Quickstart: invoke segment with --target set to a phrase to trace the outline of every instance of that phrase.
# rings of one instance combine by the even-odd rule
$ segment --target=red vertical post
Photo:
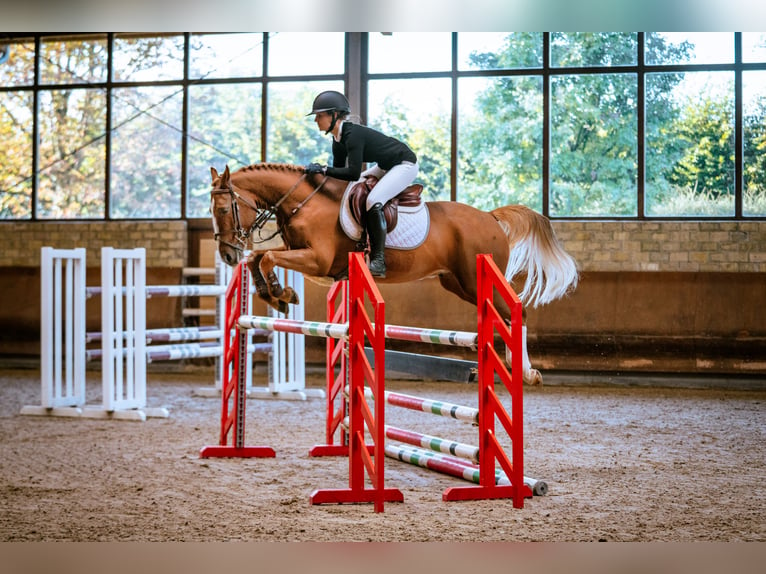
[[[466,500],[512,498],[514,507],[522,508],[524,499],[532,496],[532,491],[523,481],[523,429],[521,328],[522,318],[522,306],[519,299],[489,256],[479,254],[477,258],[478,361],[479,423],[479,465],[480,469],[479,486],[449,488],[443,492],[443,500]],[[499,334],[512,353],[512,368],[510,374],[503,361],[494,348],[494,333]],[[512,416],[509,416],[496,393],[494,380],[497,375],[510,393],[512,404]],[[495,434],[495,420],[499,420],[512,441],[511,460],[506,454]],[[511,311],[511,326],[506,325],[494,304],[496,295],[502,298]],[[495,485],[495,468],[498,463],[510,480],[511,485]]]
[[[203,447],[200,452],[201,458],[216,457],[275,457],[275,452],[271,447],[261,446],[245,447],[246,375],[246,362],[249,358],[247,351],[247,333],[238,327],[239,317],[248,313],[249,275],[245,260],[237,265],[225,293],[225,316],[223,337],[223,372],[221,422],[219,445]]]
[[[361,253],[351,253],[349,257],[348,316],[349,326],[348,357],[350,374],[349,397],[349,489],[318,490],[311,494],[311,504],[373,502],[376,512],[382,512],[386,501],[403,501],[403,494],[397,489],[386,489],[384,485],[385,381],[385,366],[384,362],[385,334],[384,302],[368,270]],[[374,368],[370,364],[364,352],[365,336],[369,341],[374,353]],[[375,402],[374,413],[370,409],[365,396],[365,383],[370,385]],[[371,322],[365,308],[365,303],[369,297],[375,321]],[[374,442],[371,449],[365,442],[365,432],[370,434]],[[366,476],[369,478],[372,488],[366,488]]]

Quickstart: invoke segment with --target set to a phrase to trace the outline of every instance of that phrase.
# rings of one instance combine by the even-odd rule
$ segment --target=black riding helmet
[[[317,95],[313,103],[312,110],[306,115],[311,115],[321,112],[336,111],[348,113],[350,112],[350,105],[346,97],[342,93],[335,91],[324,91]]]
[[[325,133],[327,134],[331,132],[339,118],[347,115],[350,111],[350,105],[345,95],[339,92],[330,90],[322,92],[315,97],[311,111],[306,115],[310,115],[322,112],[332,112],[333,119],[329,128]]]

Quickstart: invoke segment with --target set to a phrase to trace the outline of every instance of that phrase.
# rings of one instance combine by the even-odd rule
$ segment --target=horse
[[[211,212],[214,236],[221,259],[230,266],[237,265],[244,255],[247,240],[258,242],[252,235],[257,229],[259,236],[268,220],[276,218],[277,231],[260,242],[281,235],[282,247],[253,250],[248,257],[247,265],[252,275],[258,296],[283,314],[299,300],[291,287],[281,285],[273,268],[277,266],[303,273],[306,277],[323,283],[344,278],[347,269],[349,252],[361,250],[358,241],[345,234],[339,221],[341,201],[349,182],[318,174],[305,175],[303,167],[289,164],[258,163],[230,172],[227,164],[222,175],[212,166]],[[386,277],[376,279],[382,283],[403,283],[436,276],[445,290],[476,306],[477,300],[476,255],[488,252],[511,284],[517,276],[526,276],[524,287],[519,296],[525,307],[543,305],[565,296],[576,287],[578,279],[577,265],[558,240],[548,218],[523,205],[508,205],[486,212],[462,203],[450,201],[430,201],[425,203],[430,219],[427,235],[420,245],[411,249],[385,249]],[[526,348],[526,325],[523,329],[523,381],[528,384],[542,383],[541,373],[531,367]],[[495,303],[505,321],[510,322],[510,312],[500,296]]]

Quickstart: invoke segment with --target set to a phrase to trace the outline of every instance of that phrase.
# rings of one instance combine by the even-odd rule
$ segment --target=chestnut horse
[[[269,218],[276,217],[277,232],[283,240],[283,247],[251,251],[248,262],[259,297],[281,312],[287,312],[288,303],[298,303],[293,288],[281,286],[273,270],[276,266],[301,272],[307,277],[326,281],[344,277],[348,264],[348,252],[360,250],[356,241],[345,234],[339,222],[340,203],[348,182],[320,175],[305,175],[301,166],[265,163],[251,165],[230,173],[228,165],[221,175],[212,167],[211,215],[220,257],[229,265],[236,265],[243,256],[247,241],[256,230],[260,234]],[[518,295],[525,305],[537,306],[558,299],[577,286],[578,275],[575,261],[561,246],[548,219],[525,206],[510,204],[487,213],[457,201],[426,202],[430,217],[430,229],[422,244],[410,250],[385,249],[386,277],[376,279],[382,283],[401,283],[436,276],[444,288],[475,305],[477,285],[476,255],[489,252],[510,283],[516,275],[526,275],[525,287]],[[541,382],[541,374],[530,366],[524,339],[524,382],[533,384]],[[496,303],[505,320],[510,322],[510,312],[499,296]]]

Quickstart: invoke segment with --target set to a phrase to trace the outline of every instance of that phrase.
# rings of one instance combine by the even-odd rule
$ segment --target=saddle
[[[383,209],[388,233],[396,227],[398,220],[398,206],[411,207],[416,207],[420,205],[423,186],[419,184],[412,184],[386,203]],[[349,194],[349,205],[352,217],[356,223],[364,229],[366,217],[366,198],[379,180],[370,177],[355,184],[351,188]]]

